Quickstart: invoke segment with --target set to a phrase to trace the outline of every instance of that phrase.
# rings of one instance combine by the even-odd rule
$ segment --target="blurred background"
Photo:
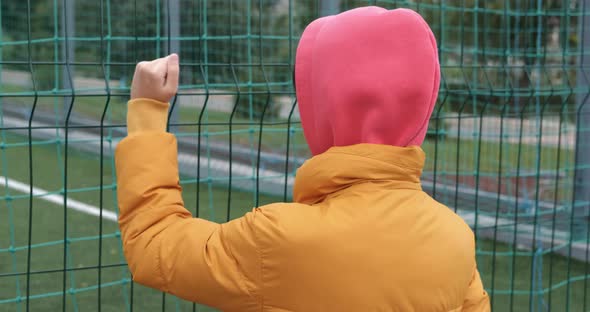
[[[196,216],[224,223],[258,206],[277,201],[290,201],[295,170],[310,156],[300,126],[292,82],[294,57],[300,33],[311,20],[361,6],[376,5],[391,9],[403,7],[417,10],[429,23],[437,39],[442,70],[441,88],[424,147],[428,157],[423,176],[423,189],[463,217],[477,235],[478,265],[495,311],[590,311],[588,296],[590,177],[590,115],[587,103],[590,92],[590,0],[414,0],[144,0],[122,1],[100,0],[0,0],[0,311],[211,311],[206,307],[185,302],[133,283],[123,256],[117,224],[116,185],[113,155],[115,146],[125,135],[126,104],[135,63],[177,52],[181,59],[181,87],[171,106],[169,128],[179,138],[179,163],[186,207]]]

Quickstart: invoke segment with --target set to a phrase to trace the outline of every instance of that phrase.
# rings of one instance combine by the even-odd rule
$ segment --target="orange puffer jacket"
[[[361,144],[343,147],[333,147],[307,161],[297,172],[294,193],[294,203],[279,203],[257,208],[244,216],[222,225],[194,217],[183,207],[177,161],[177,148],[174,136],[165,132],[168,104],[141,99],[129,102],[128,123],[129,136],[116,147],[116,162],[118,178],[119,220],[126,258],[135,281],[193,301],[230,311],[489,311],[489,301],[476,268],[473,233],[461,218],[422,191],[420,181],[425,155],[419,147],[400,147],[372,144]]]

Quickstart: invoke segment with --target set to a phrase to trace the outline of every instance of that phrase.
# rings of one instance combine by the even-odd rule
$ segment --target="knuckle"
[[[173,97],[176,93],[176,92],[175,88],[167,88],[165,92],[166,97],[169,98]]]
[[[149,66],[146,64],[142,64],[137,66],[137,72],[143,76],[145,76],[149,71]]]

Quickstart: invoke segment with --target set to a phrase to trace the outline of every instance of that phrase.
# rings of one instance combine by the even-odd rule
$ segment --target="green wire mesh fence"
[[[364,5],[379,5],[387,8],[408,7],[419,11],[430,24],[438,40],[443,74],[438,106],[435,110],[424,147],[428,158],[423,178],[424,189],[463,217],[476,231],[478,263],[495,311],[589,311],[588,293],[589,259],[590,154],[587,103],[590,92],[590,1],[490,0],[421,1],[315,0],[143,0],[126,1],[56,0],[29,1],[1,0],[0,11],[0,311],[154,311],[207,311],[211,309],[177,299],[133,283],[124,259],[116,219],[116,188],[113,158],[114,147],[124,135],[125,108],[134,67],[138,61],[177,52],[181,55],[181,87],[170,111],[170,129],[179,139],[179,159],[186,206],[197,216],[221,222],[237,217],[256,205],[289,200],[296,168],[309,156],[300,127],[292,85],[293,61],[298,39],[305,25],[317,17]]]

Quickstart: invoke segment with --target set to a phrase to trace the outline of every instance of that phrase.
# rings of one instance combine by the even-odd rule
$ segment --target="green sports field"
[[[35,197],[30,207],[28,194],[6,187],[1,187],[0,212],[0,311],[24,311],[25,305],[23,300],[26,295],[27,250],[29,234],[31,230],[31,250],[30,277],[31,311],[47,311],[60,310],[62,306],[62,293],[65,285],[68,310],[79,311],[96,311],[99,303],[98,284],[102,285],[100,302],[102,311],[119,311],[126,306],[138,311],[149,311],[160,309],[164,299],[166,308],[172,311],[178,308],[187,309],[193,304],[183,303],[170,296],[163,297],[160,293],[137,285],[131,286],[130,278],[121,249],[121,243],[116,222],[104,218],[102,223],[99,217],[71,209],[64,210],[63,204],[55,204],[45,200],[46,196]],[[101,197],[104,211],[116,211],[114,183],[113,160],[107,157],[103,161],[103,192],[99,192],[100,180],[100,162],[97,157],[70,150],[68,154],[68,199],[82,202],[95,207],[101,207]],[[57,159],[65,160],[65,151],[48,141],[46,145],[34,145],[33,150],[33,177],[34,185],[53,194],[62,195],[64,164]],[[219,221],[227,220],[227,190],[202,183],[200,188],[199,211],[201,216]],[[1,175],[25,183],[29,181],[28,146],[24,145],[0,151],[4,167]],[[234,191],[231,196],[232,218],[240,215],[253,207],[253,194]],[[184,183],[184,197],[187,208],[194,212],[197,204],[195,183]],[[4,134],[4,143],[25,143],[27,138]],[[261,197],[262,202],[269,202],[269,198]],[[29,229],[29,218],[32,225]]]
[[[103,210],[103,217],[116,210],[114,160],[106,156],[101,163],[98,157],[71,149],[67,150],[67,195],[63,192],[66,152],[56,141],[37,142],[32,147],[33,184],[43,196],[36,196],[31,205],[28,194],[9,187],[1,187],[0,202],[0,311],[24,311],[27,282],[26,272],[30,271],[29,284],[32,310],[61,310],[64,299],[69,311],[97,311],[100,303],[101,311],[120,311],[125,307],[138,311],[152,311],[164,309],[171,311],[190,311],[194,305],[132,283],[121,249],[121,243],[116,223],[107,217],[102,219],[87,212],[63,208],[63,201],[65,195],[69,206],[79,202]],[[515,310],[529,311],[531,284],[532,251],[520,250],[513,254],[513,246],[482,240],[478,242],[478,261],[485,285],[494,296],[494,306],[497,311],[508,310],[512,299]],[[533,284],[533,291],[541,291],[545,306],[551,301],[552,310],[558,311],[566,305],[566,293],[570,296],[571,311],[582,311],[587,265],[552,254],[547,254],[534,260],[543,267],[543,285]],[[228,191],[226,187],[209,183],[200,183],[197,203],[196,180],[183,179],[185,206],[194,213],[198,210],[200,216],[222,222],[228,218]],[[3,131],[2,143],[11,147],[0,150],[3,184],[9,179],[28,184],[30,178],[28,138]],[[233,190],[231,194],[231,218],[239,217],[255,205],[255,193]],[[31,258],[29,271],[27,267],[29,234],[31,234]],[[261,195],[260,204],[281,200]],[[536,296],[532,298],[535,308],[542,301]],[[200,312],[208,309],[196,306]],[[490,289],[493,276],[494,290]],[[62,296],[65,287],[66,297]]]

